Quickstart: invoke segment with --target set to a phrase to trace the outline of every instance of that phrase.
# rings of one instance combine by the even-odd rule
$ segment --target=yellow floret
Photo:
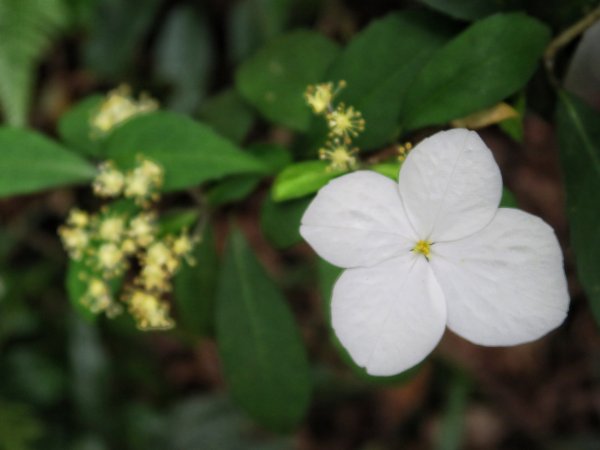
[[[174,321],[169,315],[169,305],[153,294],[135,288],[127,300],[130,312],[136,321],[138,328],[142,330],[152,330],[171,329],[174,325]]]

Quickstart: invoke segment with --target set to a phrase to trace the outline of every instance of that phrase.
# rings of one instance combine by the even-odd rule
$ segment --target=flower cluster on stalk
[[[324,83],[308,86],[305,93],[305,101],[316,115],[324,116],[328,129],[328,141],[319,151],[319,158],[329,161],[329,169],[342,171],[353,170],[357,168],[357,156],[359,149],[352,146],[352,140],[364,131],[365,123],[361,113],[352,106],[347,106],[343,103],[334,104],[334,100],[337,95],[347,84],[341,80],[336,86],[331,82]]]
[[[173,328],[174,324],[166,297],[172,289],[172,280],[184,260],[193,264],[191,255],[196,239],[185,230],[177,234],[163,234],[159,228],[157,213],[152,208],[159,199],[159,192],[163,182],[163,170],[158,164],[140,156],[135,167],[128,171],[121,171],[110,160],[101,164],[97,175],[92,184],[94,194],[98,197],[112,200],[111,204],[106,205],[97,213],[93,214],[76,208],[71,211],[65,224],[59,228],[59,234],[70,257],[81,269],[79,277],[86,287],[80,301],[94,314],[104,313],[110,317],[120,314],[125,306],[136,321],[138,328],[144,330]],[[120,297],[115,288],[126,275],[131,275],[124,284]]]

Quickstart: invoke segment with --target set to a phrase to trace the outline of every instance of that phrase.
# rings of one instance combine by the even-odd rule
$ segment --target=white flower
[[[567,313],[569,300],[559,244],[552,229],[539,218],[518,210],[498,207],[502,189],[501,175],[490,151],[476,133],[461,128],[439,133],[423,141],[409,153],[400,171],[399,186],[391,180],[374,172],[360,171],[337,178],[321,189],[302,217],[301,234],[320,256],[333,264],[346,269],[335,284],[332,301],[332,325],[339,339],[355,361],[373,375],[392,375],[408,369],[423,360],[439,342],[447,325],[450,330],[477,344],[493,346],[514,345],[537,339],[562,323]]]

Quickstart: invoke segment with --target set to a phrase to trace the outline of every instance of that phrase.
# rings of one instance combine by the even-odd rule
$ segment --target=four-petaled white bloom
[[[333,264],[346,269],[335,284],[332,301],[332,322],[335,332],[356,363],[373,375],[392,375],[408,369],[423,360],[442,337],[445,327],[474,343],[491,346],[515,345],[537,339],[562,323],[567,313],[569,300],[559,244],[552,229],[539,218],[516,209],[498,208],[502,190],[501,175],[490,151],[476,133],[461,128],[439,133],[421,142],[407,157],[400,172],[399,184],[374,172],[360,171],[337,178],[321,189],[303,216],[301,234],[320,256]]]

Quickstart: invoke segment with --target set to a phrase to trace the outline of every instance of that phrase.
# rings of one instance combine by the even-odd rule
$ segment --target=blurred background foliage
[[[588,51],[582,63],[600,68],[600,38],[581,51],[579,35],[549,47],[551,40],[595,11],[597,0],[415,1],[291,0],[0,0],[0,106],[5,127],[0,133],[0,193],[4,198],[0,205],[0,450],[56,449],[365,449],[600,449],[600,341],[593,315],[600,320],[600,216],[596,192],[600,189],[600,76],[595,71],[565,86],[579,98],[561,89],[563,79],[578,70],[573,54]],[[314,156],[325,132],[301,98],[308,83],[345,78],[349,86],[339,97],[363,112],[368,126],[357,143],[379,164],[399,137],[415,141],[446,123],[506,100],[520,115],[481,130],[501,166],[507,189],[503,203],[536,213],[553,225],[564,247],[572,300],[570,317],[561,329],[540,341],[512,349],[481,349],[448,334],[429,361],[403,375],[382,380],[369,377],[354,366],[328,330],[328,299],[339,270],[315,258],[300,242],[298,223],[311,195],[334,175]],[[177,177],[167,183],[169,207],[190,206],[184,189],[203,183],[201,206],[211,210],[211,220],[195,253],[198,266],[182,269],[175,280],[178,328],[169,332],[140,333],[127,318],[90,320],[74,300],[77,280],[65,283],[68,260],[55,233],[71,206],[95,204],[87,187],[35,191],[90,180],[94,168],[74,153],[96,161],[109,156],[126,164],[133,156],[123,153],[127,142],[141,143]],[[122,83],[156,96],[164,109],[189,116],[193,121],[162,111],[117,130],[104,145],[89,139],[88,117],[107,91]],[[27,148],[35,148],[60,165],[61,171],[43,173],[44,163],[27,158]],[[186,150],[200,140],[208,149],[190,164]],[[210,161],[210,152],[231,156],[228,163]],[[27,171],[38,163],[38,178],[30,180]],[[235,299],[242,298],[249,310],[241,311]],[[397,164],[379,170],[397,174]],[[27,134],[27,126],[49,137]],[[255,324],[265,332],[252,339]],[[552,77],[544,69],[544,49]]]

